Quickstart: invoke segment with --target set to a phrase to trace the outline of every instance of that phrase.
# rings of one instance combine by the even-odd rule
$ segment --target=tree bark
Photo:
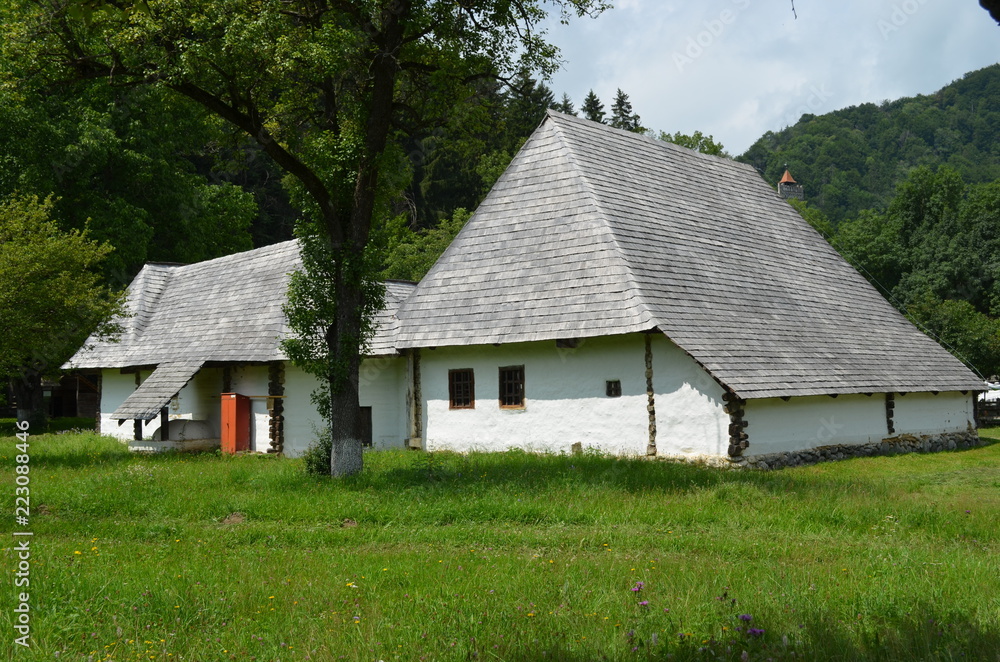
[[[46,414],[40,373],[30,370],[25,370],[21,375],[12,377],[10,382],[16,402],[16,413],[18,421],[29,421],[30,429],[38,433],[44,432],[46,424]]]
[[[356,345],[348,339],[359,337],[361,325],[360,312],[362,295],[360,284],[349,274],[350,268],[341,258],[336,270],[337,319],[335,325],[328,334],[327,341],[335,360],[335,365],[347,368],[329,375],[328,380],[330,390],[331,454],[330,464],[332,477],[339,477],[360,473],[363,468],[363,458],[359,393],[359,369],[361,360]]]

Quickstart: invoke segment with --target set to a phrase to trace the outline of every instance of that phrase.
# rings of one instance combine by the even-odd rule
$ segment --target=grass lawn
[[[521,453],[457,455],[392,452],[367,454],[364,475],[343,482],[306,477],[299,461],[260,456],[132,455],[119,443],[91,433],[30,437],[30,650],[14,645],[14,574],[18,563],[11,536],[3,536],[0,647],[4,659],[143,660],[570,660],[1000,660],[1000,442],[966,452],[863,459],[767,473],[729,473],[691,466],[593,456],[537,456]],[[0,494],[6,530],[25,530],[14,524],[16,438],[0,438]],[[1000,440],[1000,428],[982,434]]]

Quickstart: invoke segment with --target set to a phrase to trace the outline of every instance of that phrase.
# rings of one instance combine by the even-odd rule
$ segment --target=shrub
[[[316,433],[316,437],[303,454],[304,469],[307,474],[329,476],[330,474],[330,460],[332,449],[332,440],[329,430],[323,430]]]

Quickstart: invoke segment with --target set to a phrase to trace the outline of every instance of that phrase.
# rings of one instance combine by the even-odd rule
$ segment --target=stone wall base
[[[976,448],[982,445],[977,431],[971,429],[961,432],[921,435],[903,434],[864,444],[831,445],[805,450],[730,458],[707,456],[661,457],[665,460],[707,465],[721,468],[767,470],[808,465],[859,457],[887,456],[909,453],[927,453]]]

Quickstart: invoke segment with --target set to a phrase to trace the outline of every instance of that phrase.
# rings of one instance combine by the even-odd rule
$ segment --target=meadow
[[[984,448],[961,452],[861,459],[772,472],[727,472],[694,466],[592,455],[368,453],[364,475],[341,481],[306,476],[299,460],[259,456],[130,454],[119,442],[89,433],[31,436],[30,649],[13,644],[16,555],[10,534],[0,543],[2,658],[20,660],[549,660],[1000,660],[1000,442],[1000,428]],[[0,495],[6,531],[25,529],[13,524],[16,438],[0,438]]]

